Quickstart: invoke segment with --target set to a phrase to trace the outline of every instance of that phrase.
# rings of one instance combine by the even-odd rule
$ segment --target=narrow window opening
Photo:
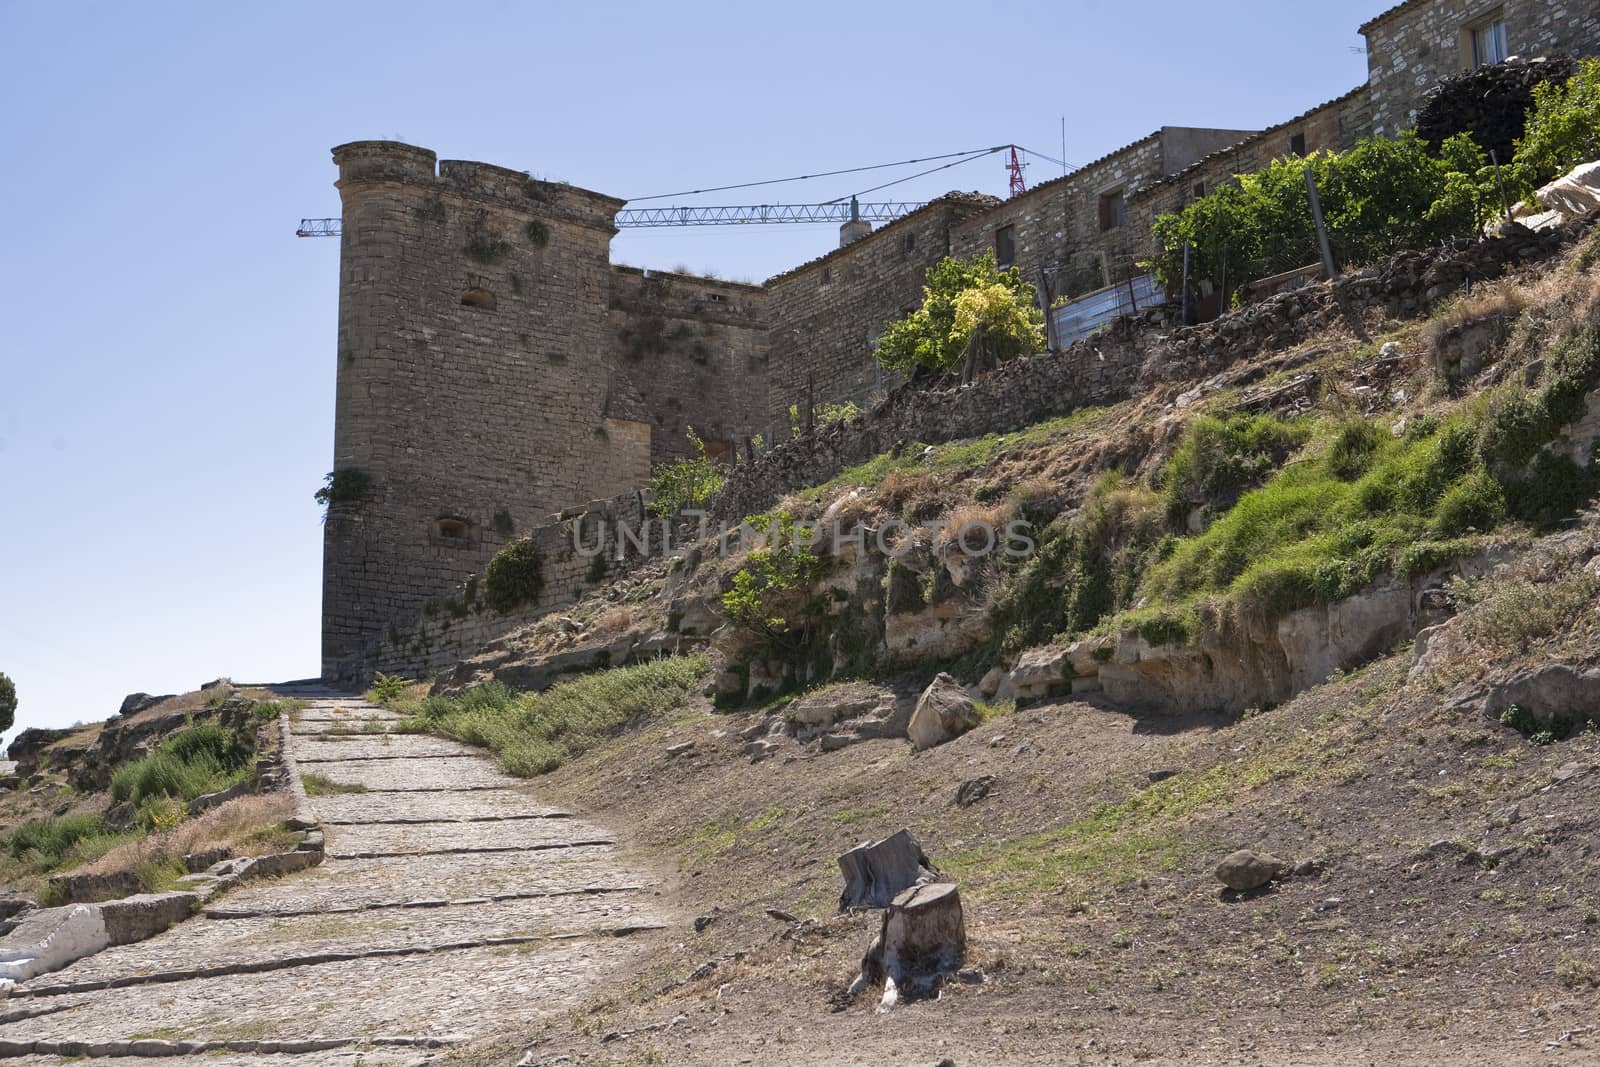
[[[821,269],[819,284],[821,286],[826,286],[830,285],[832,280],[831,267],[825,267]]]
[[[902,240],[902,253],[909,255],[915,250],[916,242],[916,235],[913,233],[907,233]]]
[[[1117,189],[1101,194],[1099,201],[1099,222],[1102,231],[1108,231],[1124,225],[1126,221],[1126,205],[1123,190]]]
[[[995,232],[994,238],[995,254],[997,266],[1004,268],[1011,266],[1015,258],[1014,226],[1008,225],[998,228]]]
[[[1302,157],[1306,154],[1306,138],[1304,132],[1298,132],[1290,136],[1289,145],[1289,151],[1291,156]]]

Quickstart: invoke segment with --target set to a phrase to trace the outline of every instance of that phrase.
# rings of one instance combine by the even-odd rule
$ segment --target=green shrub
[[[10,729],[14,723],[17,700],[15,685],[6,674],[0,671],[0,733]]]
[[[687,431],[688,438],[695,449],[696,455],[670,463],[657,466],[650,481],[652,500],[650,507],[653,514],[662,517],[670,517],[685,509],[699,509],[707,505],[724,484],[724,478],[717,464],[708,457],[704,443],[691,426]]]
[[[960,370],[971,344],[982,348],[986,361],[998,362],[1044,348],[1041,313],[1035,308],[1036,291],[1015,268],[998,270],[992,250],[967,260],[946,257],[927,269],[923,303],[916,311],[891,324],[879,340],[876,356],[882,367],[905,375],[920,367],[940,373]]]
[[[1501,486],[1486,470],[1479,468],[1450,487],[1439,501],[1434,518],[1434,530],[1440,537],[1454,537],[1468,531],[1487,532],[1499,524],[1506,514],[1505,496]]]
[[[538,598],[543,586],[543,558],[531,540],[524,539],[512,543],[498,551],[485,568],[482,582],[487,605],[498,612],[506,612]]]
[[[525,232],[528,240],[534,247],[542,249],[548,245],[550,236],[548,226],[540,220],[532,220],[526,225]]]
[[[373,480],[367,472],[353,467],[330,471],[324,478],[324,485],[314,493],[314,498],[324,509],[324,520],[334,507],[360,504],[371,498],[373,491]]]
[[[407,688],[414,683],[403,677],[386,675],[380,672],[376,674],[366,695],[367,700],[380,705],[386,705],[402,695]]]
[[[626,728],[678,706],[703,683],[707,664],[703,656],[675,657],[594,673],[560,684],[543,693],[517,693],[495,680],[453,697],[430,697],[418,703],[397,727],[400,731],[436,733],[495,751],[503,771],[525,778],[552,771],[566,760],[594,748]]]
[[[1525,192],[1564,173],[1580,163],[1600,158],[1600,59],[1589,58],[1581,61],[1575,75],[1567,82],[1544,81],[1533,88],[1534,107],[1526,119],[1523,137],[1517,143],[1514,159],[1519,184]]]
[[[80,844],[104,836],[106,832],[103,817],[95,814],[80,813],[51,818],[29,820],[13,831],[7,841],[7,848],[12,856],[28,860],[36,869],[47,870],[61,865],[70,851]]]
[[[1492,208],[1492,172],[1485,168],[1482,154],[1465,134],[1451,139],[1437,157],[1410,131],[1392,139],[1373,136],[1342,155],[1325,152],[1278,159],[1258,173],[1243,175],[1177,213],[1158,217],[1153,228],[1160,251],[1150,265],[1162,283],[1174,290],[1183,283],[1185,244],[1190,245],[1189,277],[1225,284],[1230,299],[1251,281],[1316,262],[1320,255],[1304,176],[1310,171],[1317,183],[1335,259],[1344,264],[1370,262],[1404,248],[1429,246],[1442,239],[1473,234]]]
[[[1306,441],[1310,433],[1307,420],[1286,422],[1269,415],[1230,414],[1221,417],[1201,416],[1190,423],[1181,442],[1162,471],[1161,490],[1169,523],[1181,530],[1190,510],[1206,505],[1218,513],[1231,508],[1243,491],[1258,486]]]
[[[779,512],[766,516],[746,518],[747,523],[763,532],[767,545],[749,551],[739,569],[733,575],[730,588],[721,596],[721,605],[730,622],[773,645],[794,651],[806,645],[812,628],[819,620],[819,605],[812,588],[834,568],[836,559],[811,552],[808,546],[796,544],[795,521],[787,512]]]

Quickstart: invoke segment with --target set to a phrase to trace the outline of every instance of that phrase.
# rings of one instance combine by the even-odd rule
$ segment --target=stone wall
[[[326,680],[363,687],[376,672],[411,678],[429,678],[450,669],[503,636],[551,612],[571,606],[587,594],[629,569],[641,557],[631,542],[622,545],[623,558],[618,561],[615,534],[619,523],[638,530],[646,517],[642,495],[634,491],[555,514],[526,534],[540,552],[543,586],[537,599],[504,613],[487,606],[476,574],[437,588],[436,594],[389,622],[383,631],[343,658]],[[648,551],[659,553],[659,540]]]
[[[663,463],[693,453],[687,434],[690,427],[711,446],[739,447],[746,438],[762,432],[767,401],[767,291],[760,286],[619,266],[612,268],[609,304],[616,358],[605,411],[608,417],[642,421],[649,426],[651,464]],[[613,487],[616,493],[644,483],[637,481]]]
[[[789,406],[804,408],[808,390],[815,405],[853,403],[865,407],[897,383],[880,368],[873,354],[876,341],[887,325],[921,305],[926,269],[949,253],[951,224],[999,203],[993,197],[952,193],[852,243],[767,281],[770,320],[768,370],[767,441],[778,441],[789,435]]]
[[[1527,58],[1561,54],[1600,55],[1600,8],[1591,2],[1567,0],[1505,0],[1498,4],[1481,0],[1408,0],[1360,27],[1367,41],[1373,132],[1390,136],[1413,125],[1416,111],[1429,89],[1444,78],[1473,67],[1470,28],[1497,19],[1504,20],[1508,56]]]

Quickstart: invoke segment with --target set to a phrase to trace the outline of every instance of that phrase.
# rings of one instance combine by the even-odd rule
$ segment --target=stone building
[[[1166,127],[1055,180],[1045,182],[983,214],[957,223],[949,241],[953,252],[965,257],[993,249],[999,265],[1018,267],[1024,279],[1057,297],[1098,289],[1126,277],[1135,259],[1145,255],[1150,237],[1132,224],[1128,207],[1136,191],[1254,133],[1248,130]]]
[[[1526,59],[1554,55],[1594,55],[1600,52],[1600,6],[1589,0],[1406,0],[1359,27],[1367,42],[1372,133],[1391,135],[1414,124],[1416,109],[1429,88],[1445,77],[1515,56]]]

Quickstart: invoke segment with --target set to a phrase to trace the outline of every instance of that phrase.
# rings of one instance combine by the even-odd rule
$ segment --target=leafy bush
[[[878,342],[877,359],[887,369],[906,375],[919,366],[940,373],[959,370],[972,344],[986,362],[998,362],[1043,348],[1042,315],[1035,307],[1035,288],[1023,281],[1018,269],[997,270],[992,251],[967,260],[946,257],[927,269],[923,306],[890,326]]]
[[[527,238],[534,247],[542,249],[548,245],[549,239],[549,230],[547,225],[539,220],[532,220],[527,224],[525,231]]]
[[[390,676],[379,672],[374,678],[366,696],[369,701],[381,705],[386,705],[401,695],[413,683],[408,679],[397,676]]]
[[[623,729],[678,706],[703,683],[707,663],[704,655],[668,658],[586,675],[541,693],[517,693],[495,680],[454,697],[429,697],[418,704],[397,727],[402,732],[432,732],[493,750],[505,772],[525,778],[549,772],[569,759],[602,744]]]
[[[1176,214],[1162,215],[1153,226],[1160,252],[1150,263],[1160,281],[1172,290],[1182,285],[1185,243],[1191,245],[1190,275],[1224,285],[1230,299],[1252,281],[1317,262],[1320,255],[1305,180],[1308,171],[1316,181],[1334,256],[1341,264],[1369,262],[1404,248],[1431,245],[1443,239],[1473,234],[1493,209],[1492,172],[1485,169],[1482,154],[1465,134],[1449,139],[1439,157],[1430,155],[1424,143],[1410,130],[1394,140],[1373,136],[1342,155],[1326,152],[1275,160],[1260,172],[1240,176]]]
[[[861,409],[853,401],[840,404],[830,403],[815,405],[813,409],[813,420],[816,426],[820,427],[836,422],[848,421],[861,415]],[[798,404],[791,404],[788,410],[791,436],[799,436],[806,430]]]
[[[686,433],[696,452],[695,456],[657,466],[651,478],[652,501],[650,507],[653,514],[662,517],[670,517],[685,509],[703,508],[723,486],[724,478],[717,464],[709,458],[703,441],[690,426]]]
[[[721,604],[729,620],[737,626],[776,645],[796,648],[804,645],[816,620],[817,606],[812,588],[834,567],[835,559],[812,553],[807,546],[796,544],[795,523],[787,512],[779,512],[768,516],[747,518],[747,523],[763,532],[767,545],[748,552],[739,570],[734,573],[731,586],[722,596]]]
[[[538,597],[543,587],[542,556],[531,540],[523,539],[505,546],[490,560],[484,571],[483,584],[486,601],[491,608],[500,612],[507,612]]]
[[[324,519],[336,507],[343,505],[357,505],[369,499],[372,494],[373,484],[370,474],[354,467],[330,471],[325,477],[324,484],[314,495],[314,499],[324,507]]]
[[[1518,142],[1513,162],[1518,184],[1524,193],[1564,173],[1580,163],[1600,158],[1600,59],[1590,58],[1581,61],[1575,75],[1566,83],[1546,81],[1533,88],[1534,108],[1526,120],[1524,135]]]
[[[17,704],[16,690],[13,681],[4,673],[0,671],[0,733],[10,729],[14,723]]]

